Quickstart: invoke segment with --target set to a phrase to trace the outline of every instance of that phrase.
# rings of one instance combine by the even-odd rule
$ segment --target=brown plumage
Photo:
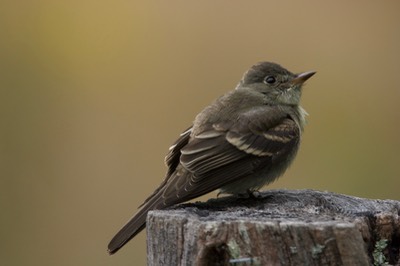
[[[217,189],[224,193],[235,194],[241,194],[250,193],[273,181],[285,171],[294,158],[300,143],[301,134],[305,121],[304,117],[306,113],[299,105],[301,93],[301,87],[304,81],[311,77],[315,72],[308,72],[296,75],[276,64],[267,62],[263,62],[255,65],[246,72],[236,89],[226,94],[204,109],[195,119],[192,126],[181,134],[177,141],[172,145],[165,159],[168,169],[165,179],[157,189],[147,198],[138,211],[129,221],[114,237],[108,245],[108,253],[113,254],[145,227],[146,216],[149,210],[160,209],[195,198]]]

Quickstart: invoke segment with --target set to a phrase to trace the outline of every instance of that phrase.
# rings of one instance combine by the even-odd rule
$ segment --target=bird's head
[[[301,88],[304,82],[316,73],[315,71],[304,72],[299,74],[294,74],[277,64],[269,62],[261,62],[251,67],[244,75],[242,79],[238,84],[237,89],[246,89],[255,91],[264,95],[266,102],[270,104],[299,105],[301,94]]]

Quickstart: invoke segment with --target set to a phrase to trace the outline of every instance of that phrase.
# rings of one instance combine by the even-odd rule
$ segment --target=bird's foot
[[[249,197],[253,199],[258,199],[262,197],[261,192],[260,192],[257,190],[248,190]]]
[[[261,197],[261,193],[260,192],[256,190],[252,190],[248,189],[246,192],[237,194],[237,198],[241,198],[246,199],[248,198],[253,199],[259,199]]]

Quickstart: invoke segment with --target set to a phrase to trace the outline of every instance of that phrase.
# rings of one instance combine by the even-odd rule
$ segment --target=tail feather
[[[146,221],[147,214],[150,210],[155,209],[160,209],[165,206],[163,205],[162,198],[155,194],[151,199],[142,206],[138,211],[120,230],[113,238],[108,245],[108,253],[111,255],[115,253],[122,247],[131,239],[144,229]]]

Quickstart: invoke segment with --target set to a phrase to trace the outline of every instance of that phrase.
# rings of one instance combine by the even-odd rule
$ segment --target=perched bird
[[[218,189],[223,193],[237,195],[250,194],[279,177],[288,167],[293,160],[298,150],[307,112],[299,104],[302,91],[302,84],[316,73],[312,71],[298,74],[294,74],[277,64],[269,62],[261,62],[251,67],[244,75],[236,88],[219,98],[196,116],[192,126],[185,130],[170,148],[165,160],[168,169],[165,178],[158,188],[148,197],[137,212],[114,237],[108,245],[108,251],[111,255],[116,252],[145,227],[146,217],[149,210],[165,208],[178,203],[184,202]]]

